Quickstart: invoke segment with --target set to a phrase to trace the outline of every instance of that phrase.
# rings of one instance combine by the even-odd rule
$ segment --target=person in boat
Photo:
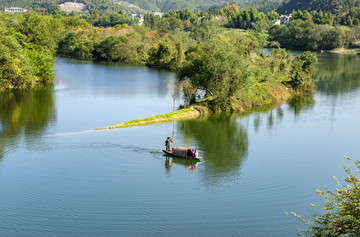
[[[171,137],[167,137],[166,142],[165,140],[166,151],[170,151],[169,152],[171,151],[170,147],[171,148],[170,146],[172,145],[170,144],[174,142],[172,141]]]

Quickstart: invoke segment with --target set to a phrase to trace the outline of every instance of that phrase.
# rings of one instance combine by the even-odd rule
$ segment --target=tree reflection
[[[315,101],[313,95],[307,95],[309,96],[303,95],[299,96],[294,97],[288,101],[289,108],[293,111],[296,117],[300,115],[300,113],[313,108],[315,104]]]
[[[183,121],[178,123],[178,130],[183,132],[184,139],[194,139],[197,143],[197,147],[204,159],[203,166],[206,168],[201,170],[205,183],[212,185],[219,183],[223,180],[232,178],[239,173],[242,163],[247,154],[248,146],[248,137],[247,132],[244,128],[234,116],[218,117],[213,116],[202,120],[193,120]]]
[[[338,54],[327,54],[322,58],[320,58],[318,66],[318,71],[316,75],[316,79],[318,80],[317,89],[319,92],[331,95],[336,95],[347,92],[355,90],[360,87],[360,68],[359,66],[360,62],[360,58],[358,55]]]
[[[22,134],[25,136],[26,141],[31,141],[31,137],[36,134],[43,131],[49,123],[55,119],[55,112],[53,94],[53,90],[45,90],[41,91],[21,92],[4,93],[0,93],[0,137],[1,141],[0,150],[0,158],[2,158],[7,149],[15,146]]]

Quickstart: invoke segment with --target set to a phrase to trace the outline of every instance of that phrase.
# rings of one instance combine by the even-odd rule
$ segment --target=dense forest
[[[360,0],[291,0],[287,1],[284,1],[283,4],[276,10],[281,14],[289,14],[294,10],[320,11],[321,10],[325,12],[330,12],[340,17],[350,11],[352,8],[360,6]]]

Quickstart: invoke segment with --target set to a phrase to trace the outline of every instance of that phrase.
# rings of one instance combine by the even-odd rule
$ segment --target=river
[[[172,95],[173,73],[146,68],[58,58],[55,66],[56,84],[55,89],[33,92],[0,94],[0,236],[224,236],[296,236],[299,228],[304,228],[303,224],[289,213],[293,211],[310,218],[318,209],[309,203],[320,205],[322,200],[314,190],[335,187],[334,175],[341,180],[344,176],[342,164],[351,165],[343,159],[343,154],[359,160],[360,152],[358,139],[360,132],[359,120],[360,114],[360,57],[351,55],[319,54],[318,85],[314,96],[290,100],[277,107],[241,115],[209,117],[209,118],[118,129],[97,131],[93,129],[171,111],[173,107]],[[168,159],[159,152],[153,152],[162,147],[167,136],[172,136],[177,145],[197,147],[203,160],[199,163],[187,163],[180,159]],[[182,99],[177,97],[176,106],[180,105]]]

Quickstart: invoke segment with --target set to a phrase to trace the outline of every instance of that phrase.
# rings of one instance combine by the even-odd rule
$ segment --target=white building
[[[128,15],[131,20],[137,18],[139,19],[139,25],[142,25],[144,21],[144,16],[141,14],[133,13],[129,13]]]
[[[151,13],[155,16],[159,16],[161,19],[164,13],[162,12],[153,12]]]
[[[292,17],[291,14],[289,16],[285,15],[281,15],[278,20],[279,21],[275,22],[275,25],[285,25],[289,22],[291,17]]]
[[[14,13],[20,13],[25,12],[28,10],[26,9],[15,7],[11,7],[13,8],[5,8],[5,12]]]

